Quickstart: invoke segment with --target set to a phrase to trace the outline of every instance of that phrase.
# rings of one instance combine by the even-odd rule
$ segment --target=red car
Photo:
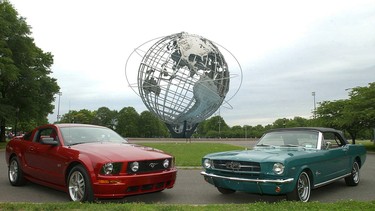
[[[67,192],[72,201],[93,201],[98,198],[121,198],[126,196],[160,191],[172,188],[175,182],[177,170],[174,165],[174,157],[155,149],[130,144],[123,138],[113,131],[105,127],[81,124],[49,124],[37,128],[21,137],[15,137],[6,145],[6,161],[8,165],[8,174],[10,185],[19,186],[29,181]]]

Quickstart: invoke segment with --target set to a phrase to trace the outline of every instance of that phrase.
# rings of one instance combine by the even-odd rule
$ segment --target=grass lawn
[[[201,166],[201,158],[205,155],[210,153],[217,152],[233,150],[242,150],[246,148],[242,147],[236,146],[220,143],[153,143],[149,142],[147,143],[141,143],[140,145],[146,146],[158,149],[175,156],[176,162],[176,166]]]
[[[227,204],[205,205],[188,205],[166,204],[156,204],[134,203],[107,203],[103,204],[97,203],[77,203],[73,202],[61,203],[0,203],[0,210],[112,210],[151,211],[157,210],[170,211],[185,211],[196,210],[200,211],[211,210],[217,211],[240,210],[275,210],[280,211],[321,210],[336,210],[345,211],[362,210],[360,211],[372,210],[375,206],[375,201],[364,202],[348,201],[344,201],[332,203],[308,202],[310,203],[297,202],[281,201],[283,202],[274,203],[260,202],[244,204]]]
[[[364,141],[356,141],[356,144],[363,144],[366,148],[366,150],[371,152],[375,152],[375,144],[372,142],[368,140]]]
[[[8,142],[0,142],[0,149],[5,149],[5,147],[7,143]]]

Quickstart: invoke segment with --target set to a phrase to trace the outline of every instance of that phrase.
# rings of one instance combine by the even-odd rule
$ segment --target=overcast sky
[[[36,45],[46,52],[51,52],[54,56],[53,72],[52,77],[56,78],[62,93],[60,100],[60,116],[71,110],[87,109],[92,110],[105,106],[112,110],[118,110],[129,106],[133,107],[140,113],[146,109],[141,99],[129,86],[125,77],[125,63],[135,48],[152,39],[181,32],[185,32],[202,36],[224,47],[238,62],[242,68],[243,83],[237,94],[228,102],[230,106],[223,106],[219,112],[229,126],[244,125],[270,124],[279,118],[292,118],[296,116],[310,118],[314,105],[312,91],[316,93],[316,102],[331,101],[348,98],[348,88],[367,85],[375,80],[375,0],[346,0],[277,1],[241,1],[219,0],[212,1],[194,0],[185,1],[167,0],[139,0],[133,1],[111,0],[102,1],[90,0],[26,0],[10,0],[20,15],[26,18],[27,23],[31,26]],[[232,92],[238,88],[241,77],[234,77],[230,88]],[[49,121],[53,122],[57,119],[58,97],[56,97],[54,114],[49,116]]]

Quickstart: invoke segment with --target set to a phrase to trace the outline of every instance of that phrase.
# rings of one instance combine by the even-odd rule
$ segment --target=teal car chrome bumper
[[[281,179],[277,179],[273,180],[269,179],[250,179],[234,177],[229,177],[212,174],[204,172],[201,172],[201,175],[210,177],[215,178],[225,179],[235,181],[249,182],[264,183],[276,183],[278,184],[289,183],[295,180],[293,179],[295,178]]]
[[[200,172],[204,177],[207,182],[217,187],[238,191],[242,191],[250,193],[266,194],[273,195],[279,195],[287,193],[292,191],[294,186],[293,182],[294,180],[293,178],[281,179],[253,179],[234,177],[223,176],[204,172]]]

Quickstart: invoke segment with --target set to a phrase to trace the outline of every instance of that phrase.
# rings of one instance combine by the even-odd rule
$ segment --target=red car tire
[[[89,176],[85,168],[81,165],[75,165],[71,170],[69,174],[67,182],[68,186],[68,191],[70,199],[70,200],[74,201],[87,202],[93,202],[94,200],[93,192],[92,187]]]

